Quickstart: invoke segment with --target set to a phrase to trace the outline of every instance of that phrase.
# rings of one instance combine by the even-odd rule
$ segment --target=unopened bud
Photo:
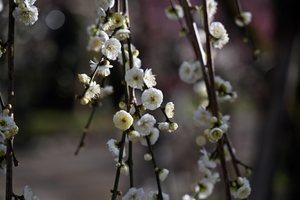
[[[242,177],[238,177],[236,180],[237,184],[240,186],[242,186],[244,183],[244,181]]]
[[[151,161],[152,159],[152,155],[150,153],[146,153],[145,155],[144,153],[144,160],[147,161]]]

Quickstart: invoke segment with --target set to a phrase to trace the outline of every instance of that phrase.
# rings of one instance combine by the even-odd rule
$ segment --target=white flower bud
[[[133,142],[140,138],[140,133],[138,131],[132,130],[134,131],[130,131],[127,136],[129,141],[132,141]]]
[[[164,181],[167,177],[169,173],[169,170],[165,169],[161,169],[160,171],[159,169],[159,179],[162,181]]]
[[[144,153],[144,160],[147,161],[151,161],[152,159],[152,155],[150,153],[146,153],[145,155]]]

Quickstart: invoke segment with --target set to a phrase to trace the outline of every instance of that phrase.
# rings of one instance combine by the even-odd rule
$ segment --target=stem
[[[84,131],[81,138],[80,142],[75,152],[76,157],[77,156],[79,152],[84,146],[84,140],[86,136],[90,125],[93,118],[94,114],[96,110],[96,107],[93,107],[92,111],[90,115],[86,125],[84,129]]]
[[[120,166],[117,167],[115,180],[114,185],[113,194],[111,199],[114,200],[118,199],[117,198],[118,192],[118,187],[120,176],[120,168],[122,165],[122,161],[124,149],[125,144],[126,132],[124,131],[122,135],[122,140],[121,138],[120,144],[121,146],[120,147],[119,154],[118,163],[120,163]]]
[[[158,174],[157,170],[156,172],[157,167],[155,159],[152,148],[149,137],[147,136],[146,135],[146,139],[149,150],[149,152],[152,156],[152,161],[155,173],[156,180],[158,188],[158,196],[159,200],[163,200],[162,191],[162,190]]]
[[[223,183],[225,187],[225,192],[226,200],[231,200],[230,185],[230,183],[228,177],[228,173],[226,163],[224,152],[224,147],[223,149],[224,143],[223,145],[224,137],[223,137],[218,141],[217,146],[219,154],[219,156],[221,163],[222,172],[223,178]]]
[[[210,89],[211,98],[209,102],[209,108],[214,116],[218,118],[218,104],[216,96],[215,87],[215,74],[214,65],[211,52],[212,50],[211,44],[209,38],[209,23],[207,8],[207,0],[203,0],[204,16],[204,26],[206,34],[206,38],[207,42],[206,41],[207,59],[207,66],[209,75]],[[230,187],[229,179],[228,174],[224,152],[224,147],[223,149],[224,143],[224,137],[222,137],[218,142],[217,146],[218,152],[221,162],[221,166],[223,178],[223,181],[225,189],[225,195],[227,200],[231,200]]]
[[[197,26],[193,19],[192,15],[190,11],[190,7],[191,7],[188,2],[188,0],[180,0],[181,4],[183,8],[185,17],[186,23],[189,29],[189,33],[188,34],[190,42],[194,49],[196,56],[197,60],[199,60],[201,64],[201,68],[203,76],[203,80],[204,80],[208,95],[209,102],[211,102],[211,94],[210,90],[211,90],[209,81],[205,67],[206,65],[206,53],[205,53],[201,42],[199,36],[197,32],[198,32]]]
[[[8,104],[13,105],[14,99],[14,47],[14,40],[15,24],[15,20],[12,14],[12,13],[16,6],[13,0],[9,0],[8,32],[7,48],[8,54]],[[6,185],[6,200],[10,200],[12,199],[13,191],[13,144],[13,138],[8,138],[10,139],[6,139],[7,147],[6,159],[7,163]],[[13,112],[13,108],[11,108],[11,112],[10,114],[13,119],[14,117]]]
[[[251,47],[253,51],[252,53],[254,61],[255,60],[259,59],[258,58],[258,56],[253,52],[257,49],[247,27],[244,23],[244,21],[241,22],[244,24],[244,27],[242,27],[244,30],[247,38],[249,39]],[[238,13],[238,17],[241,18],[241,15],[243,11],[242,12],[242,7],[240,2],[239,0],[235,0],[236,5]]]

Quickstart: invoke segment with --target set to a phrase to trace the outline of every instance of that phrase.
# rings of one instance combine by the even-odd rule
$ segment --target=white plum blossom
[[[223,102],[227,101],[232,102],[237,98],[237,93],[233,91],[232,87],[229,81],[226,81],[221,78],[222,77],[216,76],[215,79],[215,85],[217,98],[218,102],[222,103]]]
[[[225,28],[222,23],[218,22],[213,22],[210,24],[209,31],[212,37],[211,40],[213,43],[213,47],[221,49],[227,42],[228,44],[229,38],[227,32]]]
[[[231,194],[234,198],[241,199],[245,199],[250,195],[251,191],[251,189],[250,184],[247,178],[243,177],[238,177],[235,182],[236,183],[235,186],[231,187],[230,190]]]
[[[151,88],[155,86],[156,84],[155,74],[154,76],[152,73],[152,69],[147,69],[145,70],[144,79],[143,77],[144,82],[148,88]]]
[[[112,156],[119,156],[120,150],[120,142],[114,139],[110,139],[107,143],[110,153],[111,151]],[[123,155],[124,158],[126,155],[126,151],[124,146]]]
[[[121,45],[120,41],[114,38],[109,38],[111,39],[106,40],[104,44],[102,45],[101,50],[102,54],[106,56],[108,59],[112,60],[116,60],[116,59],[121,51]]]
[[[197,184],[195,188],[195,192],[196,192],[199,199],[205,199],[212,194],[214,188],[214,184],[210,183],[211,182],[207,182],[205,183],[201,182]]]
[[[115,38],[119,40],[120,41],[124,40],[130,37],[130,31],[127,29],[120,29],[116,31],[116,33],[112,36]]]
[[[179,70],[179,76],[182,81],[189,84],[193,84],[194,83],[202,77],[202,73],[200,63],[199,61],[193,62],[189,62],[185,61],[180,65]]]
[[[122,200],[142,200],[143,197],[145,193],[144,192],[143,188],[141,188],[137,189],[133,187],[134,188],[130,188],[128,192],[122,197]]]
[[[96,7],[100,7],[105,11],[106,11],[114,6],[115,2],[115,0],[94,0],[95,4]]]
[[[235,17],[235,22],[238,26],[243,27],[247,25],[251,22],[252,18],[252,16],[251,12],[242,12],[240,15],[240,16]]]
[[[158,196],[158,191],[149,191],[147,197],[148,195],[148,200],[155,200],[159,199]],[[163,200],[169,200],[169,195],[164,193],[162,193]]]
[[[91,81],[89,85],[87,90],[85,92],[81,102],[83,104],[85,104],[89,103],[92,99],[96,99],[99,95],[101,91],[101,89],[100,85],[95,82],[96,81]]]
[[[223,131],[223,130],[217,127],[211,129],[207,129],[204,131],[204,135],[209,139],[209,141],[214,143],[218,141],[218,140],[222,138],[224,132]]]
[[[159,137],[159,131],[158,129],[154,127],[155,128],[152,128],[149,134],[145,136],[142,136],[140,139],[141,145],[146,146],[148,146],[147,139],[146,137],[148,137],[149,141],[150,139],[150,144],[153,145],[155,144]]]
[[[180,5],[176,4],[173,6],[175,7],[169,6],[166,8],[165,9],[165,13],[168,18],[172,20],[177,20],[179,18],[183,18],[184,14],[183,9]]]
[[[156,119],[151,115],[147,113],[146,113],[137,121],[133,124],[135,130],[137,131],[143,136],[149,135],[153,128],[156,122]]]
[[[109,36],[103,31],[99,31],[99,33],[95,36],[91,38],[88,42],[87,49],[88,51],[92,51],[99,52],[107,40],[109,40]]]
[[[161,171],[160,169],[158,173],[160,181],[164,181],[167,177],[169,173],[169,170],[167,169],[161,169]]]
[[[169,118],[173,118],[174,117],[174,113],[175,107],[173,102],[168,102],[165,107],[164,111],[167,117]]]
[[[207,8],[208,18],[211,19],[212,19],[215,14],[217,10],[217,7],[218,3],[214,0],[207,0]],[[203,11],[203,6],[200,6],[198,10],[199,14],[202,19],[204,18]]]
[[[16,2],[17,4],[17,6],[12,13],[13,17],[17,20],[23,23],[27,26],[29,25],[33,25],[38,19],[38,11],[37,7],[33,5],[35,2],[35,0],[20,0]]]
[[[0,126],[1,138],[3,137],[3,134],[7,140],[8,139],[12,137],[17,134],[19,129],[14,120],[9,115],[9,110],[4,108],[3,113],[0,114]]]
[[[117,112],[113,117],[113,121],[115,125],[118,129],[120,129],[124,131],[130,128],[130,127],[133,123],[133,118],[130,113],[127,112],[123,110],[121,110]]]
[[[144,85],[144,81],[143,80],[144,76],[144,72],[143,69],[133,67],[126,72],[125,76],[125,80],[128,85],[133,88],[138,89],[142,89]]]
[[[106,31],[110,30],[111,31],[116,30],[114,29],[121,27],[124,23],[125,25],[125,20],[124,16],[120,13],[113,13],[109,15],[108,21],[104,24],[103,23],[102,29]]]
[[[103,77],[109,76],[111,72],[110,73],[110,68],[114,67],[112,66],[114,65],[109,65],[109,61],[108,61],[101,63],[97,63],[91,60],[90,61],[90,67],[93,72],[97,69],[97,72],[95,72]]]
[[[161,90],[154,88],[150,88],[146,90],[142,93],[141,99],[143,104],[146,108],[150,110],[154,110],[160,107],[160,106],[163,101],[163,94]]]
[[[91,79],[87,74],[78,74],[78,78],[80,82],[84,84],[85,87],[88,87],[89,84]]]
[[[199,151],[203,154],[198,161],[198,166],[200,171],[206,173],[207,175],[207,171],[215,168],[217,164],[214,160],[211,160],[210,156],[207,151],[204,148]]]
[[[25,200],[41,200],[36,196],[34,196],[31,188],[27,185],[24,187],[23,194],[23,196]]]
[[[199,105],[197,110],[195,111],[194,112],[193,119],[196,125],[201,126],[205,128],[206,128],[210,127],[211,123],[210,120],[212,117],[212,116],[211,112],[207,110],[201,105]]]

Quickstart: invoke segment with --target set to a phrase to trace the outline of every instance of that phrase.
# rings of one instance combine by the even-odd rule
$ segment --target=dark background
[[[75,158],[74,153],[91,110],[87,106],[83,106],[73,97],[84,90],[77,79],[77,73],[89,73],[89,61],[95,54],[86,51],[87,38],[86,27],[94,22],[95,14],[92,0],[87,1],[69,0],[37,0],[36,5],[39,9],[39,20],[31,27],[25,27],[20,24],[16,25],[15,57],[16,79],[15,104],[15,120],[21,130],[15,138],[15,150],[21,165],[14,170],[14,188],[16,193],[22,193],[23,187],[27,184],[31,186],[35,194],[44,200],[63,199],[109,199],[109,191],[113,186],[115,171],[115,163],[109,153],[106,143],[110,138],[121,139],[121,134],[114,127],[111,119],[123,94],[116,89],[115,94],[103,101],[103,105],[96,113],[86,140],[86,149]],[[243,44],[244,30],[236,26],[233,19],[237,12],[234,1],[219,1],[217,14],[214,19],[223,23],[228,31],[230,42],[221,50],[217,50],[215,60],[216,74],[231,82],[232,86],[239,93],[236,103],[221,105],[220,109],[225,114],[231,114],[231,127],[228,133],[237,152],[237,157],[246,164],[254,167],[253,174],[249,177],[252,189],[250,199],[261,200],[296,200],[300,186],[299,139],[300,135],[299,126],[299,70],[300,60],[299,15],[295,1],[265,0],[242,1],[244,11],[249,11],[254,15],[248,30],[256,47],[262,52],[257,60],[253,60],[251,44]],[[161,132],[160,141],[153,147],[160,156],[156,159],[159,165],[170,170],[169,178],[162,184],[163,190],[176,200],[186,193],[191,193],[190,184],[202,178],[197,169],[200,147],[196,145],[195,138],[204,131],[192,125],[192,112],[196,109],[201,98],[193,92],[192,86],[181,82],[178,76],[178,68],[183,60],[194,59],[194,54],[190,45],[186,39],[178,37],[180,27],[178,22],[168,20],[164,14],[164,8],[169,5],[168,1],[130,0],[130,11],[132,42],[139,50],[143,69],[152,68],[158,83],[157,87],[164,91],[164,101],[174,101],[176,110],[175,118],[180,128],[172,134]],[[150,164],[143,161],[142,156],[147,150],[136,143],[136,187],[142,187],[147,191],[156,189],[152,171]],[[0,90],[5,100],[7,78],[6,53],[0,60]],[[7,30],[7,1],[4,1],[5,8],[0,12],[0,38],[5,41]],[[118,68],[114,67],[109,82],[115,85],[119,84]],[[222,199],[222,186],[221,182],[216,185],[216,192],[208,199]],[[121,189],[125,194],[127,190],[127,177],[121,177]],[[4,193],[4,177],[0,177],[0,195]],[[213,145],[207,145],[208,150],[213,150]]]

